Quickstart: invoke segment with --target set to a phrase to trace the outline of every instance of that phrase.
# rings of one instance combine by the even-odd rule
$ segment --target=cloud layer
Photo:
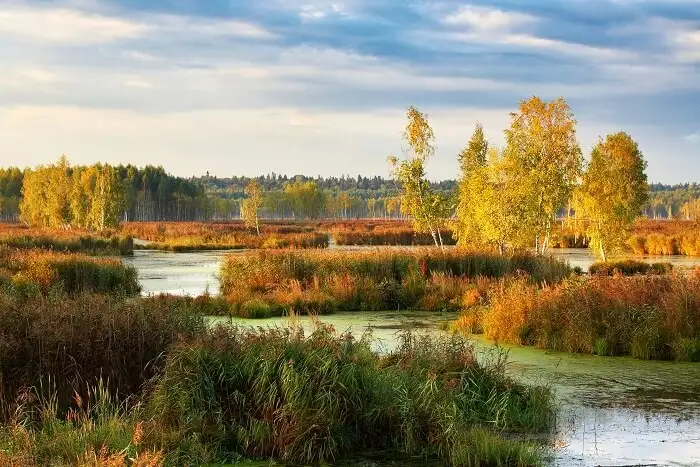
[[[473,3],[443,0],[235,1],[213,0],[205,2],[113,0],[0,1],[0,140],[3,165],[32,165],[49,162],[65,152],[75,162],[105,161],[161,164],[181,175],[212,173],[221,175],[275,172],[318,174],[387,174],[386,155],[400,150],[404,108],[413,104],[430,114],[439,146],[430,174],[434,179],[456,176],[456,153],[467,140],[477,120],[483,122],[489,138],[497,145],[518,101],[534,94],[547,98],[562,95],[569,101],[579,122],[579,137],[585,153],[601,134],[625,129],[637,139],[649,161],[650,179],[671,182],[700,179],[700,157],[697,130],[700,119],[700,4],[695,0],[588,0],[524,2],[509,0]]]

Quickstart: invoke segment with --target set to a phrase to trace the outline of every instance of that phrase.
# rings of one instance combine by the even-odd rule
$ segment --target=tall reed
[[[127,256],[133,254],[133,239],[129,236],[117,235],[110,231],[99,234],[78,229],[74,230],[50,229],[34,229],[14,224],[0,224],[0,245],[18,249],[34,249],[38,248],[60,252],[82,253],[94,256]]]
[[[394,309],[412,309],[454,311],[461,309],[465,293],[471,293],[472,282],[480,277],[494,278],[524,274],[537,283],[557,283],[569,273],[568,266],[554,259],[523,253],[501,256],[494,254],[454,250],[444,253],[436,249],[419,250],[327,251],[312,252],[274,251],[229,256],[223,263],[220,275],[222,291],[236,307],[253,298],[270,304],[272,314],[281,314],[293,309],[299,312],[312,311],[323,314],[337,310],[356,311],[374,311]]]
[[[199,334],[204,328],[203,318],[181,302],[172,303],[167,297],[130,300],[115,299],[107,295],[81,295],[71,298],[64,296],[35,297],[19,303],[0,293],[0,413],[12,413],[15,399],[24,388],[54,387],[60,408],[70,405],[75,391],[82,391],[102,378],[110,391],[117,396],[129,396],[139,392],[144,382],[156,374],[162,354],[178,337]]]
[[[88,292],[134,295],[141,291],[137,278],[137,272],[133,267],[124,265],[120,260],[90,257],[85,255],[72,253],[60,253],[42,249],[20,250],[0,246],[0,283],[8,293],[19,296],[52,290],[72,294]]]
[[[499,436],[499,432],[531,432],[546,429],[552,421],[553,410],[549,392],[543,388],[527,387],[507,378],[499,361],[485,366],[476,361],[472,348],[466,341],[456,337],[432,338],[405,334],[398,350],[383,358],[373,353],[367,337],[357,340],[348,334],[340,336],[323,326],[306,338],[300,330],[283,329],[251,330],[219,328],[195,342],[180,346],[170,354],[164,373],[158,380],[149,404],[150,412],[163,424],[163,431],[176,430],[179,439],[196,439],[221,456],[231,452],[249,458],[270,458],[293,464],[332,462],[348,455],[378,450],[400,456],[447,461],[452,465],[533,465],[540,461],[538,449]],[[177,444],[167,452],[178,453]]]
[[[504,282],[491,298],[491,305],[481,314],[482,324],[486,337],[493,340],[562,351],[603,355],[628,355],[642,359],[671,359],[700,361],[700,272],[681,274],[621,276],[594,275],[590,277],[571,278],[563,283],[540,289],[522,280]],[[457,327],[465,328],[469,323],[465,320],[457,322]]]

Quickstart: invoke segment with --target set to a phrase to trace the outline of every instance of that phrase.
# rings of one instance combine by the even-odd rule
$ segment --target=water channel
[[[475,344],[483,359],[495,352],[508,351],[509,371],[515,378],[553,387],[560,410],[556,430],[556,440],[552,464],[557,466],[700,465],[700,364],[640,361],[628,358],[596,357],[543,352],[535,349],[518,347],[495,347],[492,343],[476,339]],[[143,250],[124,260],[136,268],[145,294],[167,293],[197,295],[207,291],[218,294],[218,280],[216,276],[222,258],[227,254],[245,254],[241,252],[210,252],[174,253]],[[377,350],[388,351],[396,344],[398,333],[407,326],[425,332],[440,332],[439,323],[454,319],[454,315],[434,313],[410,313],[382,312],[341,314],[322,317],[321,321],[333,325],[337,331],[350,330],[357,334],[371,329]],[[555,254],[575,266],[587,268],[594,260],[586,250],[555,250]],[[284,317],[257,321],[216,317],[212,321],[247,326],[284,326],[290,324]],[[677,267],[700,266],[700,259],[680,257],[647,257],[645,262],[670,261]],[[301,316],[299,323],[310,330],[313,323]]]

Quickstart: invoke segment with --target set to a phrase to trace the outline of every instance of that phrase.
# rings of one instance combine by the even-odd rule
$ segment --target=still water
[[[476,340],[475,344],[482,358],[489,358],[495,352],[508,351],[508,371],[516,378],[553,387],[559,407],[553,465],[561,466],[686,465],[700,465],[700,364],[686,364],[666,362],[646,362],[625,358],[595,357],[543,352],[535,349],[518,347],[495,347],[491,342]],[[145,294],[166,293],[197,295],[207,290],[213,294],[218,292],[217,272],[222,258],[231,252],[174,253],[150,251],[136,251],[134,257],[123,260],[136,267]],[[356,335],[371,329],[377,351],[390,351],[397,343],[398,333],[407,326],[425,332],[438,332],[439,323],[455,319],[453,314],[383,312],[342,314],[322,317],[321,321],[334,326],[339,331],[351,330]],[[284,326],[290,324],[287,319],[248,320],[213,317],[212,322],[249,326]],[[594,260],[586,250],[556,250],[555,254],[570,262],[572,266],[588,267]],[[677,268],[700,265],[698,258],[649,257],[647,262],[672,261]],[[310,331],[313,325],[308,318],[301,317],[298,322]]]

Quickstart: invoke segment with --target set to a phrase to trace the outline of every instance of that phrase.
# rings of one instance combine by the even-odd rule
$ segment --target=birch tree
[[[435,244],[444,251],[444,246],[441,229],[449,215],[449,208],[448,200],[443,196],[433,191],[425,172],[425,162],[435,153],[435,136],[426,116],[414,107],[409,107],[407,114],[407,123],[404,133],[404,140],[408,143],[407,158],[402,160],[395,156],[390,156],[389,161],[392,175],[399,184],[401,192],[401,212],[409,216],[416,231],[430,232]]]
[[[608,136],[594,147],[587,169],[582,178],[582,183],[575,196],[576,215],[584,220],[587,234],[590,238],[589,245],[600,259],[606,261],[610,254],[620,251],[629,235],[630,228],[635,219],[641,214],[648,201],[648,186],[645,172],[647,165],[637,144],[627,133],[620,132]]]
[[[259,211],[262,204],[263,198],[262,188],[256,180],[252,180],[246,187],[244,191],[247,197],[241,202],[241,215],[243,218],[245,225],[249,228],[254,228],[259,236],[260,234],[259,215]]]
[[[511,126],[505,132],[506,141],[505,156],[509,171],[508,176],[512,182],[511,186],[518,188],[522,192],[516,208],[526,214],[522,217],[526,221],[521,226],[523,235],[529,236],[534,243],[536,252],[540,254],[546,252],[557,211],[565,207],[581,174],[582,160],[581,152],[576,137],[576,122],[570,109],[562,97],[546,103],[536,96],[520,103],[519,111],[511,114]]]

